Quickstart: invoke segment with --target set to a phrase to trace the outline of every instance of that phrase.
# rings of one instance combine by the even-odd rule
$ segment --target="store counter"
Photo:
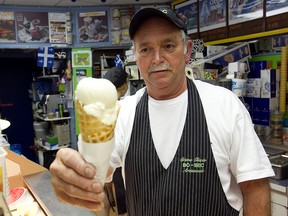
[[[271,196],[272,212],[272,216],[287,216],[288,214],[288,178],[280,180],[279,180],[271,178],[270,177],[269,182],[271,190]]]
[[[24,180],[24,176],[43,172],[47,170],[47,169],[40,165],[30,160],[23,156],[21,156],[17,154],[5,147],[6,148],[4,148],[7,153],[6,158],[6,165],[8,176],[8,180],[10,188],[19,187],[26,187]]]
[[[55,193],[50,180],[50,174],[49,170],[42,166],[36,163],[5,148],[6,153],[7,151],[6,162],[6,167],[8,175],[8,180],[10,189],[18,187],[23,187],[27,188],[33,197],[38,203],[45,214],[49,216],[65,215],[74,216],[95,216],[95,213],[92,212],[85,209],[74,206],[60,202],[56,197]]]
[[[10,173],[9,180],[9,184],[10,188],[19,187],[26,187],[41,207],[44,212],[48,215],[55,216],[59,215],[82,216],[95,216],[95,213],[89,211],[84,209],[60,202],[56,197],[54,190],[50,181],[50,174],[49,170],[40,165],[33,162],[24,157],[17,154],[13,152],[8,149],[4,149],[8,152],[6,158],[12,161],[16,164],[7,163],[7,172]],[[271,189],[272,212],[272,216],[288,216],[288,178],[281,180],[270,178],[269,182]],[[19,165],[19,171],[18,169],[15,165]],[[14,169],[12,173],[10,169]]]

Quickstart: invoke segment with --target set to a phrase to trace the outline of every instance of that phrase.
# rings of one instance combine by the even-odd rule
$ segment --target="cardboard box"
[[[208,45],[207,48],[207,56],[209,56],[216,53],[220,53],[222,51],[226,48],[228,47],[226,46],[218,46]]]
[[[273,49],[273,39],[269,37],[270,38],[260,38],[259,41],[259,51],[272,51]]]
[[[249,62],[250,72],[248,75],[248,78],[261,78],[261,76],[260,71],[266,69],[270,69],[272,66],[272,61],[256,61],[252,62]]]
[[[249,45],[246,41],[242,43],[235,43],[229,46],[228,46],[219,52],[220,53],[217,52],[211,55],[204,57],[204,59],[200,59],[196,61],[191,63],[191,66],[193,70],[193,73],[196,74],[198,79],[203,79],[204,76],[203,73],[205,63],[211,63],[215,65],[219,65],[223,66],[223,72],[229,71],[228,70],[228,64],[234,62],[247,62],[247,59],[251,57]],[[197,72],[199,73],[195,73],[195,70],[199,71]],[[245,72],[249,72],[247,71],[245,70]]]
[[[276,110],[278,110],[279,106],[279,98],[260,98],[244,97],[245,105],[251,116],[253,124],[261,125],[265,126],[269,126],[270,121],[270,117],[271,111]]]
[[[265,126],[269,126],[270,118],[270,111],[254,111],[256,110],[252,111],[252,120],[253,124],[261,125]]]
[[[261,92],[261,98],[272,98],[276,97],[276,70],[274,69],[271,69],[267,70],[262,70],[260,71],[262,83]]]
[[[255,87],[247,85],[246,84],[244,94],[246,97],[259,98],[260,98],[261,94],[261,88],[259,87]]]
[[[253,108],[251,108],[255,111],[262,111],[266,112],[269,111],[278,110],[279,106],[279,99],[277,98],[253,98]]]
[[[272,45],[273,50],[277,50],[280,51],[282,47],[283,47],[287,46],[288,36],[288,35],[275,35],[277,36],[273,36],[272,39],[273,40]]]
[[[261,79],[254,78],[251,78],[247,79],[245,86],[244,93],[246,97],[251,97],[260,98],[261,94]]]
[[[229,46],[220,54],[214,58],[212,59],[212,63],[217,65],[221,65],[224,67],[222,68],[227,68],[229,63],[234,62],[240,62],[245,60],[251,57],[249,44],[246,42],[242,42],[244,43],[236,43]]]
[[[247,80],[246,85],[252,86],[256,88],[261,88],[262,82],[262,80],[258,78],[250,78],[248,79]]]
[[[24,182],[23,177],[29,175],[42,172],[47,170],[46,168],[30,160],[23,156],[17,154],[5,147],[6,148],[4,148],[7,153],[6,159],[7,159],[19,165],[20,167],[20,174],[19,172],[15,172],[15,174],[11,176],[8,176],[9,186],[10,188],[19,187],[26,187],[25,183]],[[7,172],[9,172],[9,169],[16,169],[10,165],[9,161],[6,165]]]

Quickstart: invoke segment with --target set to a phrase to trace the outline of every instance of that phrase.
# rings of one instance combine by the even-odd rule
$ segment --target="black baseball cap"
[[[179,15],[175,13],[172,9],[168,8],[154,8],[150,7],[152,8],[145,8],[138,11],[133,17],[130,23],[129,30],[129,35],[131,40],[133,39],[138,29],[145,20],[149,18],[159,16],[157,17],[162,17],[171,22],[179,28],[183,30],[187,35],[187,30],[186,23],[181,19]]]
[[[116,88],[117,88],[123,85],[126,81],[128,74],[122,68],[118,67],[113,67],[110,69],[105,73],[103,78],[106,79],[107,79],[113,83]]]

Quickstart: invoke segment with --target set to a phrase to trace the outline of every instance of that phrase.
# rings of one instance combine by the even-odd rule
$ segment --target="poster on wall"
[[[8,12],[0,11],[0,42],[3,43],[15,43],[16,41],[15,25],[14,12]]]
[[[189,1],[178,4],[177,3],[174,7],[175,12],[186,22],[187,26],[187,30],[188,34],[196,33],[197,32],[198,22],[198,14],[197,7],[198,3],[197,0],[191,0]]]
[[[72,67],[75,68],[83,68],[92,67],[92,54],[91,50],[83,49],[74,49],[72,53]]]
[[[277,15],[283,13],[287,13],[288,11],[288,0],[281,0],[277,1],[273,0],[267,0],[266,3],[266,17]]]
[[[91,12],[79,13],[78,20],[78,28],[79,42],[85,42],[83,43],[94,42],[105,42],[109,41],[108,24],[107,12],[105,11],[99,11],[95,12]]]
[[[17,32],[18,42],[31,43],[36,42],[40,42],[44,43],[49,42],[49,34],[48,17],[48,13],[46,12],[15,12],[16,26]]]
[[[49,13],[49,33],[50,43],[67,43],[67,30],[66,19],[67,21],[66,15],[65,13]]]
[[[200,32],[201,32],[214,29],[219,28],[226,26],[226,1],[224,0],[199,0],[199,13],[200,21],[199,19],[200,27]]]
[[[134,6],[130,6],[122,7],[124,6],[120,7],[112,7],[111,10],[111,30],[112,40],[112,44],[120,44],[131,43],[131,41],[129,35],[129,29],[130,21],[135,13],[135,9]]]
[[[231,25],[243,22],[252,20],[263,17],[263,0],[229,0],[229,25]]]

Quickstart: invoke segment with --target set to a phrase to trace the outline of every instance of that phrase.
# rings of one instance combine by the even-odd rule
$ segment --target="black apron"
[[[233,216],[239,215],[239,212],[230,206],[222,188],[211,147],[211,144],[204,112],[199,94],[193,81],[188,79],[187,83],[188,87],[188,107],[186,120],[179,146],[175,155],[171,163],[167,169],[163,167],[159,159],[152,138],[148,110],[148,95],[146,91],[137,105],[131,139],[125,162],[126,194],[128,216]]]

